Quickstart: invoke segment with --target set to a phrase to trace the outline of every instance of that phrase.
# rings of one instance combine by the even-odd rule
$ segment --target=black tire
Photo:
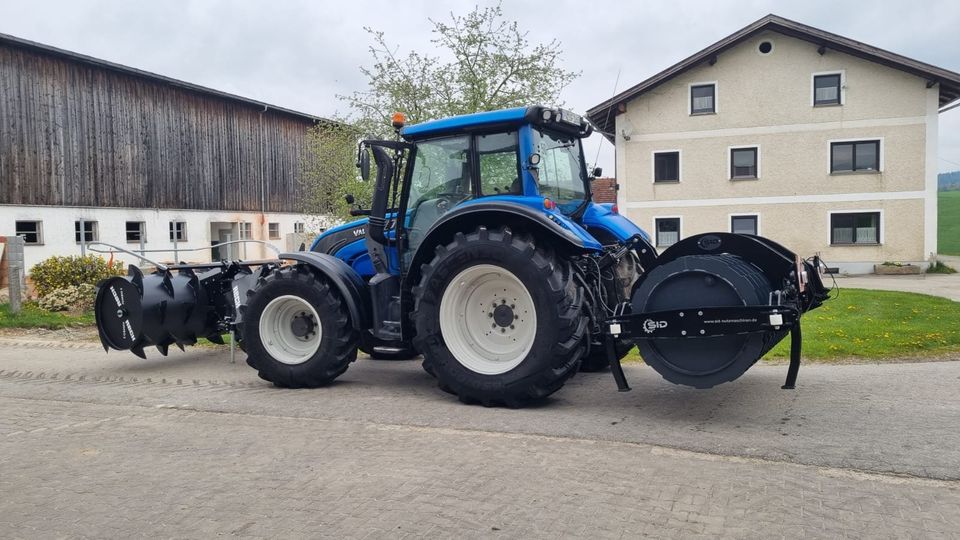
[[[602,342],[593,344],[588,354],[585,355],[581,362],[580,369],[581,372],[598,372],[606,370],[610,367],[605,348]],[[623,339],[619,339],[614,342],[615,353],[620,361],[628,355],[635,345],[631,340]]]
[[[359,334],[353,329],[345,303],[338,291],[303,264],[276,270],[261,280],[256,288],[248,293],[249,301],[245,310],[241,335],[247,355],[247,363],[256,370],[261,378],[281,387],[294,388],[313,388],[328,384],[347,370],[350,363],[356,360]],[[321,337],[319,347],[307,360],[297,364],[284,363],[273,357],[265,347],[259,329],[260,321],[265,309],[273,300],[286,295],[297,297],[313,306],[317,314]]]
[[[361,334],[360,345],[360,350],[374,360],[399,361],[410,360],[415,358],[420,355],[415,348],[410,344],[406,342],[392,342],[384,341],[372,335],[371,331],[366,331]],[[376,350],[377,346],[399,350],[389,352]]]
[[[491,230],[481,227],[468,234],[458,233],[452,242],[438,248],[432,261],[422,267],[422,277],[414,292],[416,300],[414,318],[417,332],[414,344],[424,357],[424,369],[436,377],[440,388],[456,395],[465,403],[480,403],[486,406],[503,405],[518,407],[542,399],[556,391],[577,371],[582,356],[588,346],[588,320],[583,311],[583,292],[574,280],[570,265],[542,247],[535,245],[533,237],[525,235],[516,235],[507,227]],[[446,345],[440,322],[440,307],[444,292],[452,279],[464,270],[480,264],[498,266],[512,273],[524,286],[532,299],[537,321],[531,349],[516,367],[500,374],[483,374],[469,369],[456,358]]]

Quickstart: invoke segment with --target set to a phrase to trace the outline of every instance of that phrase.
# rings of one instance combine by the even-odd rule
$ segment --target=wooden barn
[[[246,253],[235,245],[229,253],[210,246],[229,239],[247,238],[267,241],[285,249],[291,234],[304,232],[304,217],[298,213],[299,175],[308,129],[324,119],[22,39],[0,33],[0,236],[19,234],[26,239],[25,258],[28,266],[51,255],[79,254],[81,239],[108,242],[136,250],[177,249],[179,259],[197,261],[214,257],[266,255],[260,247],[248,246]],[[156,255],[161,259],[172,259],[173,253]]]

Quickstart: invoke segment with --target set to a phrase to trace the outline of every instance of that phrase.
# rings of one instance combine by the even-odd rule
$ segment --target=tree
[[[558,104],[561,91],[579,76],[579,72],[567,71],[561,67],[562,44],[555,39],[547,43],[530,44],[527,32],[520,29],[517,22],[505,20],[500,4],[486,8],[476,7],[464,17],[450,13],[449,23],[431,19],[433,37],[431,41],[436,48],[447,53],[448,59],[412,51],[401,57],[389,44],[383,32],[365,28],[375,41],[370,50],[374,65],[360,68],[368,80],[368,89],[340,97],[351,107],[364,127],[382,126],[377,132],[383,134],[392,112],[403,111],[411,124],[443,117],[534,104]]]
[[[567,71],[561,67],[561,43],[554,39],[547,43],[532,44],[516,22],[505,20],[500,4],[485,8],[476,7],[464,17],[451,14],[448,22],[430,19],[433,37],[430,42],[443,53],[443,57],[412,51],[402,56],[388,42],[384,32],[365,28],[375,43],[369,48],[373,65],[359,68],[368,80],[368,89],[339,96],[354,113],[341,126],[323,125],[310,132],[303,177],[306,196],[303,200],[303,212],[310,214],[324,214],[340,219],[350,219],[343,195],[352,193],[360,205],[368,206],[371,189],[370,183],[360,181],[354,167],[357,142],[363,137],[391,137],[390,118],[394,112],[405,112],[409,124],[450,116],[533,104],[560,105],[559,97],[563,89],[579,76],[579,72]]]
[[[361,136],[361,131],[355,126],[343,120],[318,124],[309,130],[306,141],[307,145],[301,165],[301,182],[302,186],[301,211],[310,215],[317,216],[310,225],[311,230],[316,231],[331,225],[330,220],[341,221],[353,219],[349,214],[351,206],[345,200],[345,196],[349,194],[354,196],[358,204],[368,208],[372,192],[372,182],[366,182],[360,179],[356,163],[357,144]]]

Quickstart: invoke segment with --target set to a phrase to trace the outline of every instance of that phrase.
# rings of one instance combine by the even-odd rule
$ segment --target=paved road
[[[909,292],[939,296],[960,302],[960,273],[956,274],[927,274],[900,276],[863,275],[857,276],[839,276],[835,279],[841,288],[859,288]]]
[[[637,535],[762,537],[787,536],[951,537],[960,533],[960,362],[804,367],[798,391],[780,391],[784,367],[759,366],[737,382],[707,392],[671,386],[640,365],[627,368],[634,392],[618,394],[608,374],[580,375],[552,399],[535,409],[511,410],[464,406],[437,389],[416,363],[359,361],[332,387],[306,391],[279,390],[259,381],[245,364],[229,364],[225,354],[200,349],[147,360],[80,347],[68,350],[14,346],[0,343],[0,524],[0,537],[135,536],[211,537],[216,535],[370,537],[396,536],[537,537],[558,536],[620,537]]]

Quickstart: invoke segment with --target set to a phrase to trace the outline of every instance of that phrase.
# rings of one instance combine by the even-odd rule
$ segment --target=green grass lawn
[[[94,316],[92,312],[81,314],[72,314],[64,312],[49,312],[40,308],[34,303],[24,303],[21,312],[15,315],[10,313],[9,304],[0,304],[0,328],[37,328],[56,329],[81,326],[89,326],[94,324]]]
[[[825,360],[854,357],[874,359],[896,359],[921,355],[941,355],[960,351],[960,303],[938,297],[909,293],[853,289],[842,289],[838,297],[827,301],[819,308],[802,317],[804,359]],[[788,336],[764,358],[771,359],[785,359],[789,357],[790,340]],[[631,353],[630,359],[641,360],[635,348]]]
[[[945,191],[939,192],[938,211],[938,250],[940,254],[949,255],[960,255],[960,191]]]

